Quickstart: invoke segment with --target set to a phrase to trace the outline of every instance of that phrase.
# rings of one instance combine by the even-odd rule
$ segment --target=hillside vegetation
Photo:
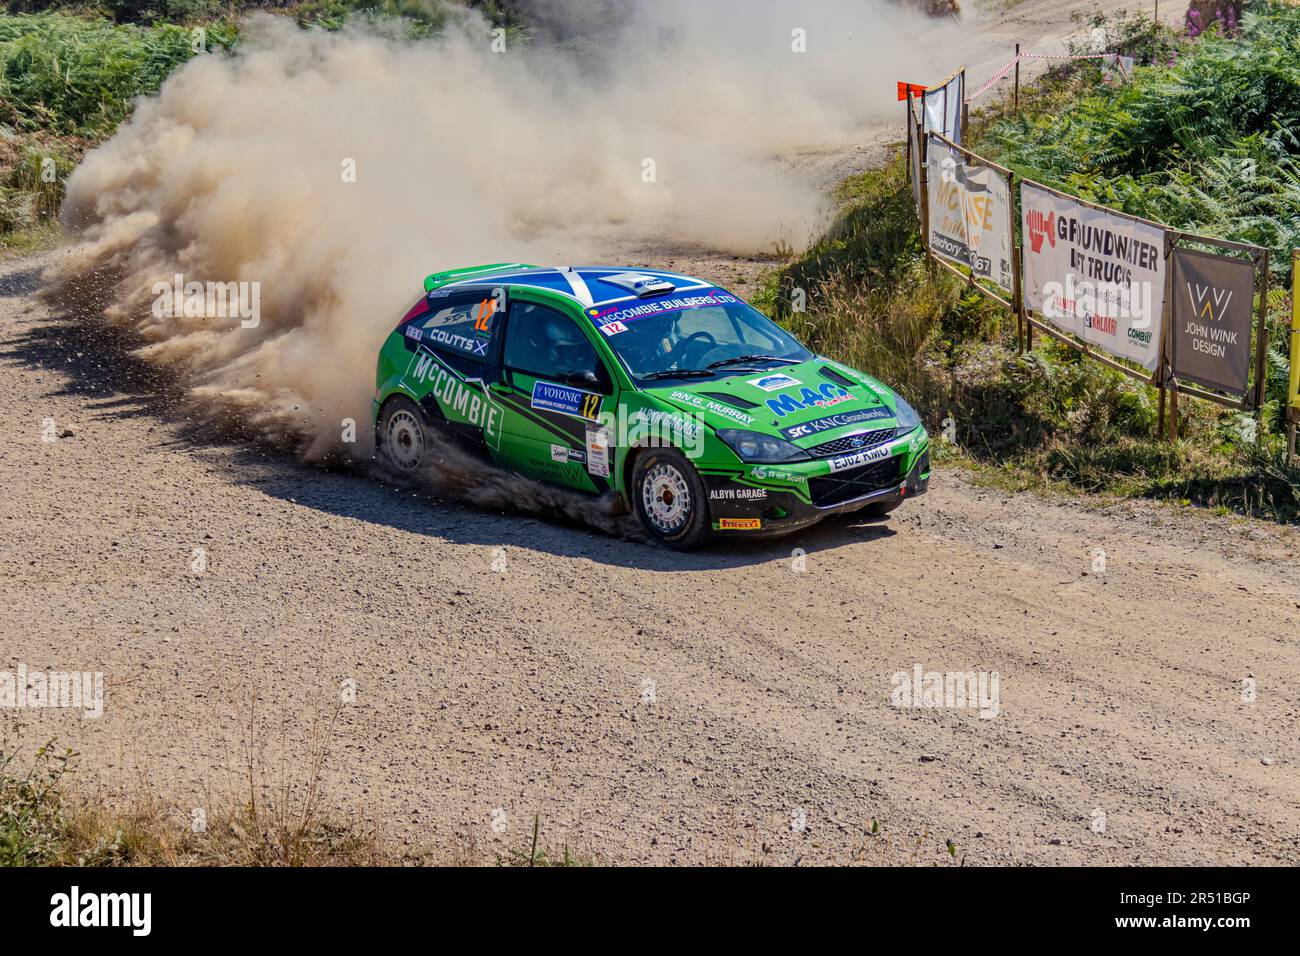
[[[339,29],[354,20],[391,19],[414,38],[438,30],[457,5],[410,0],[262,0],[231,2],[227,0],[106,0],[96,3],[79,0],[7,0],[0,15],[0,246],[21,251],[56,235],[52,224],[63,196],[63,182],[87,150],[108,137],[130,113],[136,98],[155,94],[172,71],[195,55],[233,46],[239,42],[241,17],[254,11],[293,16],[304,28]],[[479,10],[493,22],[519,34],[522,21],[517,4],[494,0],[470,0],[459,5]]]
[[[925,262],[902,158],[841,184],[842,213],[829,232],[770,280],[763,305],[813,345],[900,385],[937,432],[951,436],[962,459],[1019,488],[1055,484],[1084,490],[1159,496],[1292,520],[1300,512],[1300,484],[1281,463],[1281,417],[1287,371],[1286,280],[1291,247],[1300,244],[1300,10],[1292,4],[1255,0],[1237,23],[1235,2],[1198,3],[1187,30],[1154,29],[1146,15],[1079,18],[1093,50],[1125,52],[1142,64],[1128,83],[1114,83],[1093,65],[1057,69],[1023,92],[1018,113],[1004,102],[973,114],[967,145],[1023,174],[1087,198],[1189,230],[1263,244],[1272,250],[1271,350],[1260,444],[1249,418],[1192,399],[1182,401],[1179,443],[1156,440],[1156,393],[1039,336],[1031,354],[1017,354],[1013,317]],[[52,239],[64,181],[85,151],[112,134],[138,97],[155,93],[172,70],[200,51],[237,45],[242,15],[258,9],[293,17],[306,28],[338,29],[356,18],[397,17],[412,36],[437,30],[454,7],[409,0],[261,0],[107,0],[101,2],[9,0],[0,19],[0,247],[22,250]],[[518,2],[475,0],[465,3],[521,37],[531,31]],[[796,287],[807,292],[807,312],[790,309]]]
[[[1085,24],[1100,30],[1096,48],[1130,53],[1142,64],[1130,82],[1115,82],[1094,65],[1057,69],[1021,96],[1019,113],[1004,102],[972,115],[967,147],[1026,176],[1087,198],[1190,231],[1265,245],[1273,253],[1267,400],[1258,434],[1250,417],[1190,398],[1180,402],[1180,440],[1173,444],[1156,438],[1158,393],[1039,335],[1032,353],[1017,354],[1014,317],[925,261],[901,150],[886,167],[853,178],[842,186],[843,212],[825,236],[772,280],[765,304],[815,346],[900,384],[933,429],[950,434],[961,456],[991,479],[1021,487],[1056,485],[1091,491],[1156,496],[1292,521],[1300,514],[1300,477],[1283,466],[1282,416],[1287,372],[1290,252],[1300,241],[1300,7],[1257,1],[1238,24],[1155,31],[1143,16],[1090,17]],[[807,312],[791,308],[796,288],[807,293]]]

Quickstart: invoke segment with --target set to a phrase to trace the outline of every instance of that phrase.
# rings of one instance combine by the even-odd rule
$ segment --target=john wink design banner
[[[1023,295],[1025,308],[1037,312],[1055,326],[1095,346],[1154,371],[1159,359],[1165,288],[1164,229],[1111,211],[1094,208],[1023,181],[1021,187],[1023,246]]]
[[[1171,364],[1175,377],[1237,395],[1245,394],[1249,375],[1255,270],[1252,261],[1180,249],[1173,254],[1173,333],[1171,339]]]
[[[996,170],[965,159],[961,153],[931,135],[927,148],[927,193],[929,224],[929,246],[934,253],[953,262],[970,267],[975,276],[992,280],[1008,293],[1012,291],[1011,195],[1009,185],[1003,175]]]

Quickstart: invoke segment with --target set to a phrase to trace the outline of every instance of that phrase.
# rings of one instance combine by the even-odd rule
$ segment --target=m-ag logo
[[[797,413],[808,408],[833,406],[852,399],[851,394],[843,387],[830,383],[824,383],[816,390],[806,386],[801,389],[797,397],[790,392],[783,392],[774,398],[768,399],[766,403],[769,409],[779,417]]]

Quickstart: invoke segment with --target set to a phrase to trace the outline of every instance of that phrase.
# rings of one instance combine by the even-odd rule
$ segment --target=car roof
[[[712,283],[679,273],[659,270],[612,266],[569,266],[547,267],[513,263],[505,263],[432,274],[425,281],[426,291],[489,284],[540,289],[570,297],[585,308],[619,302],[636,300],[641,297],[630,289],[630,280],[644,278],[671,283],[675,292],[691,291],[716,287]]]

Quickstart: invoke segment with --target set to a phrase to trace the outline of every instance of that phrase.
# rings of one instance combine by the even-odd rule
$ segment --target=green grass
[[[462,8],[474,9],[507,32],[512,41],[527,39],[528,27],[520,4],[514,0],[469,0],[435,3],[425,0],[107,0],[103,2],[10,0],[1,3],[0,30],[0,237],[26,233],[57,214],[65,179],[86,151],[109,137],[130,113],[137,98],[155,94],[171,73],[198,53],[196,27],[204,28],[201,47],[210,53],[233,48],[239,43],[240,17],[256,10],[292,16],[303,28],[340,29],[354,22],[390,21],[413,40],[440,31]],[[0,247],[20,248],[23,240],[0,239]],[[42,164],[53,164],[54,179],[43,176]]]
[[[0,867],[51,866],[293,866],[474,865],[561,867],[590,865],[564,846],[558,853],[541,842],[541,815],[535,815],[528,845],[491,856],[470,840],[448,852],[396,847],[374,834],[320,814],[322,744],[315,744],[298,788],[256,786],[250,781],[264,780],[265,771],[250,765],[248,798],[210,814],[200,829],[193,826],[192,810],[173,806],[156,797],[138,798],[124,807],[70,795],[68,784],[80,754],[50,741],[23,763],[15,753],[0,753]]]
[[[172,70],[196,54],[191,31],[173,24],[140,27],[53,13],[0,17],[0,122],[20,132],[41,132],[95,139],[107,137],[130,112],[135,97],[156,93]],[[208,29],[206,40],[209,51],[233,43],[235,28],[214,23]]]
[[[0,232],[0,261],[9,258],[23,257],[54,248],[63,239],[63,231],[56,221],[46,220],[25,228],[11,232]]]
[[[0,866],[97,866],[220,865],[270,866],[373,865],[394,861],[395,855],[369,834],[319,818],[316,809],[317,786],[315,780],[301,799],[286,792],[271,800],[251,800],[226,812],[215,813],[197,832],[188,814],[154,799],[142,800],[123,810],[67,796],[67,782],[79,753],[51,742],[38,749],[23,770],[18,768],[15,754],[0,754]]]

